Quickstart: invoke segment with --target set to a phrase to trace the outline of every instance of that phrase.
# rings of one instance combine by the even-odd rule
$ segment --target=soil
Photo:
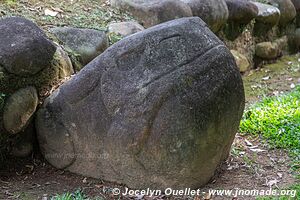
[[[52,168],[39,154],[33,154],[32,157],[21,160],[12,158],[7,158],[8,163],[0,171],[0,199],[49,199],[57,194],[62,194],[66,192],[74,192],[78,189],[91,198],[97,197],[99,199],[135,199],[129,196],[121,197],[112,195],[113,188],[118,188],[124,191],[125,187],[120,185],[77,175]],[[275,188],[286,188],[296,182],[295,176],[290,169],[290,159],[288,155],[284,150],[276,149],[272,149],[260,138],[254,138],[237,134],[228,160],[221,165],[219,170],[209,184],[199,190],[206,192],[210,189],[247,189],[268,190],[270,187]],[[277,95],[290,90],[299,82],[300,74],[300,55],[282,57],[278,62],[268,65],[244,75],[244,84],[246,93],[247,107],[265,96]],[[248,196],[240,196],[236,198],[225,196],[212,196],[200,194],[208,199],[254,199],[254,197]],[[150,198],[144,197],[140,197],[140,199],[201,199],[198,197],[177,197],[159,196]],[[253,149],[258,149],[259,152],[253,152]]]
[[[6,167],[0,171],[0,199],[20,199],[24,200],[37,199],[47,199],[58,194],[69,192],[74,192],[79,189],[85,194],[91,198],[96,197],[104,199],[119,199],[119,196],[114,196],[112,192],[114,188],[118,188],[122,191],[126,190],[124,186],[90,178],[84,177],[53,168],[39,155],[33,155],[33,157],[21,160],[19,159],[11,159]],[[281,188],[285,188],[291,185],[296,181],[290,169],[290,159],[285,151],[276,149],[268,149],[267,145],[262,145],[259,138],[252,139],[237,134],[231,155],[225,163],[223,163],[219,170],[209,184],[199,190],[208,193],[209,189],[230,189],[234,190],[238,188],[243,189],[247,189],[268,190],[270,186]],[[142,199],[195,199],[192,197],[175,197],[160,196],[149,198],[145,197]],[[229,197],[215,196],[208,199],[231,199],[234,197]],[[265,151],[257,153],[250,151],[252,147]],[[240,196],[239,199],[253,199],[253,197]],[[127,196],[120,199],[135,199],[134,197]],[[251,146],[247,146],[248,142],[253,144]],[[206,196],[201,193],[201,197]],[[271,184],[276,181],[275,185]]]

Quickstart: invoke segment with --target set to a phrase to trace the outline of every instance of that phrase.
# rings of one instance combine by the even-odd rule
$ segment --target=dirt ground
[[[73,192],[79,189],[85,194],[91,197],[98,197],[104,199],[119,199],[119,197],[112,194],[113,188],[118,188],[124,191],[124,186],[118,185],[100,180],[83,177],[52,168],[40,155],[32,155],[34,157],[17,161],[12,159],[6,167],[0,171],[0,199],[47,199],[56,194],[61,194],[67,192]],[[273,149],[268,149],[267,145],[262,145],[259,138],[249,138],[237,134],[232,152],[229,158],[221,167],[209,184],[200,190],[207,193],[209,189],[249,189],[266,190],[270,187],[285,188],[296,182],[289,168],[290,159],[285,151]],[[175,197],[160,196],[150,199],[195,199],[191,197]],[[209,199],[232,199],[233,197],[226,197],[216,196]],[[253,199],[253,197],[241,197],[237,199]],[[120,198],[123,199],[134,199],[129,196]],[[258,149],[263,152],[253,152],[253,149]],[[205,195],[201,194],[202,198]]]
[[[113,196],[113,188],[118,188],[124,192],[124,186],[80,176],[52,168],[39,154],[33,154],[31,158],[20,160],[10,159],[7,165],[0,169],[0,199],[49,199],[56,194],[61,194],[67,192],[73,192],[79,189],[85,194],[92,198],[96,197],[99,199],[135,199],[126,195],[126,197]],[[222,165],[210,183],[200,190],[206,192],[210,189],[255,189],[259,190],[273,188],[286,188],[297,181],[294,177],[290,168],[290,159],[285,151],[276,149],[270,149],[266,143],[259,137],[254,138],[237,134],[232,149],[231,154],[227,161]],[[277,95],[290,90],[300,82],[300,55],[289,56],[284,57],[275,63],[256,70],[244,75],[244,82],[246,93],[247,107],[264,96]],[[193,199],[197,200],[205,198],[208,199],[254,199],[254,197],[248,196],[240,196],[236,198],[225,196],[211,196],[202,194],[201,198],[197,197],[177,197],[159,196],[154,198],[140,197],[138,199]]]

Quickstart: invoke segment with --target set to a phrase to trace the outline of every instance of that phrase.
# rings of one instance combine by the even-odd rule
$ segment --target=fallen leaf
[[[253,146],[253,144],[249,141],[246,139],[245,138],[245,142],[247,146]]]
[[[278,182],[279,184],[279,180],[275,179],[273,180],[271,180],[266,183],[267,186],[272,187],[274,184],[276,187]]]
[[[85,177],[82,181],[83,183],[87,183],[87,178]]]
[[[45,8],[44,13],[46,16],[50,16],[54,17],[57,16],[57,15],[59,12],[48,9],[46,9]]]
[[[267,150],[257,149],[249,149],[253,152],[265,152]]]
[[[270,76],[265,76],[267,77],[263,77],[262,80],[269,80],[270,78]]]
[[[295,88],[295,84],[293,82],[290,86],[291,89]]]

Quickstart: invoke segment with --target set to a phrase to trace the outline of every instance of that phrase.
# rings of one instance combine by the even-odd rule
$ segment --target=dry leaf
[[[45,8],[44,13],[46,16],[50,16],[54,17],[57,16],[58,12],[57,11],[49,10],[51,9],[46,9]]]
[[[246,139],[245,138],[245,142],[247,146],[253,146],[253,144],[249,141]]]

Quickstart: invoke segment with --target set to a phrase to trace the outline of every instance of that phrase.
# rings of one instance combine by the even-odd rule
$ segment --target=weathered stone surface
[[[291,48],[291,50],[296,51],[294,52],[299,52],[300,48],[300,28],[297,28],[293,34],[292,33],[289,39],[289,44]]]
[[[291,0],[296,10],[297,16],[296,14],[296,19],[297,27],[300,27],[300,0]]]
[[[111,0],[111,5],[120,9],[128,12],[132,14],[143,26],[147,28],[167,21],[179,18],[186,17],[190,17],[193,15],[191,10],[189,6],[182,2],[178,0],[150,0],[152,1],[146,0]]]
[[[231,52],[235,59],[237,66],[238,67],[240,72],[245,72],[250,69],[250,64],[247,58],[247,57],[235,50],[231,50],[230,52]]]
[[[50,66],[53,59],[53,56],[56,50],[56,48],[53,43],[48,40],[42,30],[39,28],[32,22],[26,19],[19,17],[9,17],[0,19],[0,28],[1,32],[0,37],[0,66],[3,66],[8,72],[16,75],[23,76],[33,75],[46,68]]]
[[[57,28],[52,28],[50,31],[62,42],[65,48],[69,49],[77,55],[79,56],[79,60],[80,62],[83,66],[90,62],[92,60],[99,55],[109,46],[108,39],[106,36],[105,32],[91,29],[86,29],[66,27],[55,27]]]
[[[140,31],[144,30],[144,27],[142,26],[138,23],[134,21],[126,21],[128,22],[123,22],[113,23],[109,24],[108,29],[109,32],[115,33],[120,35],[124,37],[131,35]]]
[[[293,20],[296,16],[296,10],[291,0],[270,0],[271,4],[274,6],[278,7],[280,11],[281,15],[279,23],[281,25],[285,25]]]
[[[257,6],[258,10],[258,15],[256,18],[257,21],[274,26],[279,23],[280,17],[280,11],[279,9],[275,7],[270,5],[257,2],[252,2],[253,4]]]
[[[68,55],[63,49],[61,46],[57,46],[57,49],[55,54],[56,60],[59,66],[58,65],[59,71],[58,69],[57,77],[58,79],[62,79],[71,75],[75,72],[74,71],[72,63]]]
[[[202,1],[196,0],[180,0],[183,2],[189,5],[192,10],[194,16],[199,16],[202,20],[206,22],[212,31],[215,32],[219,31],[223,25],[227,22],[228,16],[229,15],[227,6],[225,1],[223,0],[200,0]]]
[[[277,44],[276,43],[266,42],[261,42],[263,43],[259,43],[256,45],[255,52],[256,56],[257,56],[263,59],[273,59],[277,58],[280,54],[280,50]]]
[[[36,121],[37,133],[41,150],[48,161],[56,167],[84,175],[122,183],[132,188],[195,188],[207,183],[222,160],[227,157],[241,118],[244,106],[244,96],[242,80],[231,53],[217,37],[208,29],[203,21],[198,17],[174,20],[154,27],[125,38],[112,46],[66,83],[60,87],[47,99],[37,115]]]
[[[27,87],[22,89],[21,89],[16,92],[10,96],[8,100],[6,102],[4,108],[3,117],[3,121],[4,127],[9,133],[14,134],[19,132],[26,127],[27,124],[30,119],[35,111],[38,104],[38,95],[36,89],[33,87]]]
[[[229,21],[233,21],[242,24],[247,24],[258,15],[258,9],[256,5],[250,2],[243,0],[226,0],[227,8],[228,6],[229,15],[228,19]]]
[[[27,127],[22,132],[17,135],[15,140],[14,140],[11,148],[12,148],[10,153],[12,156],[25,158],[26,157],[30,156],[30,155],[33,151],[33,143],[36,141],[34,137],[35,135],[35,129],[34,124],[32,120],[31,119]]]

